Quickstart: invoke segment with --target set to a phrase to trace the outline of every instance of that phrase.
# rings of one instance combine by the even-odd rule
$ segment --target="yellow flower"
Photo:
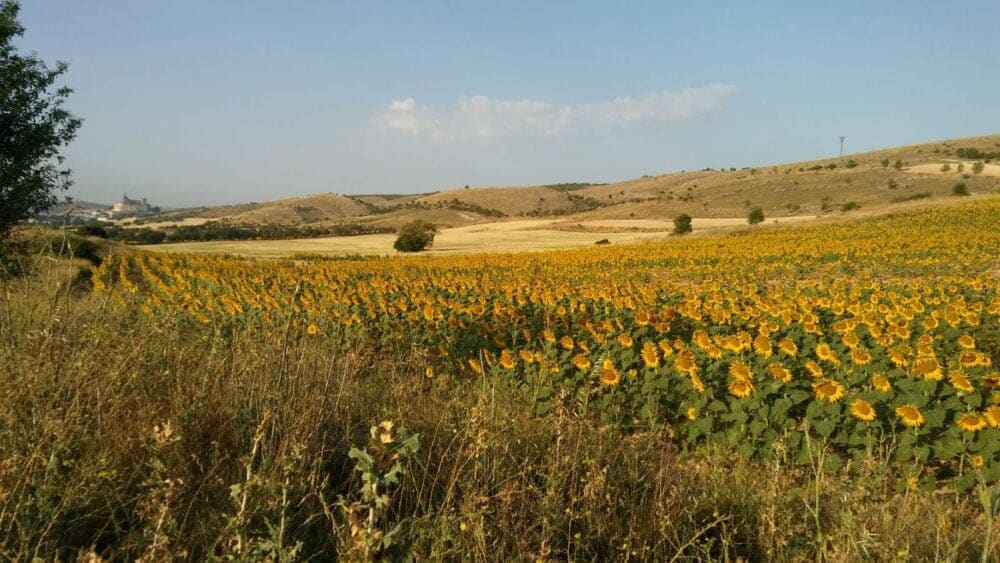
[[[837,358],[836,354],[828,344],[823,341],[816,346],[815,352],[818,359],[835,365],[839,365],[839,358]]]
[[[515,358],[512,352],[508,349],[504,349],[501,353],[499,360],[500,365],[504,368],[510,370],[514,369],[516,362]]]
[[[424,371],[425,375],[428,379],[432,379],[434,376],[434,368],[431,366],[426,366]]]
[[[620,334],[617,338],[618,343],[623,347],[628,348],[632,347],[633,343],[633,339],[629,335],[625,334]]]
[[[958,417],[956,424],[962,429],[969,432],[975,432],[987,427],[987,422],[984,417],[973,413],[967,413]]]
[[[621,381],[621,376],[618,370],[615,368],[611,359],[605,359],[601,370],[599,376],[601,383],[611,386],[617,385]]]
[[[569,336],[567,335],[562,337],[559,341],[560,346],[567,350],[572,351],[574,347],[574,340]]]
[[[814,384],[813,387],[814,394],[817,399],[830,403],[836,402],[838,400],[844,395],[844,389],[843,385],[836,381],[832,380],[824,380],[824,381]]]
[[[989,425],[994,428],[1000,428],[1000,406],[989,406],[985,411],[984,415]]]
[[[729,373],[732,378],[736,380],[750,382],[752,377],[752,374],[748,366],[739,361],[734,361],[729,368]]]
[[[697,420],[696,419],[698,415],[698,409],[695,407],[689,407],[686,411],[686,417],[691,421]]]
[[[822,368],[818,363],[813,360],[807,360],[804,366],[809,373],[810,373],[812,377],[820,377],[824,375],[824,372]]]
[[[772,378],[786,383],[792,380],[792,372],[779,363],[772,363],[768,365],[768,371]]]
[[[730,393],[739,398],[746,398],[754,391],[754,387],[749,381],[737,379],[732,379],[727,386]]]
[[[544,341],[551,344],[555,342],[556,340],[554,333],[551,329],[544,329],[542,333],[542,337]]]
[[[851,350],[851,355],[852,361],[855,365],[859,365],[861,366],[870,364],[872,360],[872,357],[868,351],[863,348],[855,348]]]
[[[572,364],[577,368],[584,371],[589,370],[592,366],[591,362],[585,355],[581,354],[576,354],[572,359]]]
[[[869,422],[875,419],[876,412],[870,403],[862,399],[855,399],[850,406],[850,411],[851,415],[865,422]]]
[[[872,378],[872,384],[875,390],[882,392],[891,392],[891,385],[887,378],[880,373],[875,373]]]
[[[483,369],[482,365],[477,359],[471,359],[467,361],[469,365],[473,370],[473,371],[481,375],[483,374]]]
[[[313,324],[309,324],[306,330],[307,334],[310,335],[316,335],[320,333],[320,329],[317,325]]]
[[[518,351],[519,358],[527,364],[530,364],[534,362],[534,356],[531,352],[524,349]]]
[[[759,355],[765,358],[771,357],[772,353],[772,348],[771,341],[764,335],[760,335],[754,340],[753,345],[754,351]]]
[[[924,422],[924,417],[917,407],[907,404],[896,408],[895,411],[896,415],[902,420],[903,424],[909,427],[920,427]]]
[[[694,372],[689,374],[692,385],[699,393],[705,391],[705,386],[703,382],[696,372]]]
[[[975,367],[979,364],[979,356],[974,352],[965,352],[960,355],[959,361],[961,366],[966,368]]]
[[[985,462],[984,458],[980,455],[974,455],[969,458],[970,462],[974,467],[978,468],[983,466]]]
[[[798,348],[794,341],[788,338],[783,338],[779,343],[779,348],[781,352],[791,357],[797,356],[798,352]]]
[[[962,334],[958,339],[958,345],[962,348],[967,350],[971,350],[975,348],[976,344],[974,338],[967,334]]]
[[[965,375],[960,372],[955,371],[950,374],[949,381],[956,390],[966,393],[970,393],[974,391],[974,388],[971,382]]]
[[[859,345],[860,341],[857,335],[852,332],[845,334],[842,338],[842,342],[848,349],[853,349]]]
[[[659,356],[657,346],[650,341],[646,341],[643,346],[641,353],[646,368],[655,369],[659,367]]]
[[[927,380],[932,381],[940,381],[943,377],[943,373],[936,359],[929,357],[924,357],[922,358],[918,358],[914,363],[913,368],[916,373],[922,376]]]

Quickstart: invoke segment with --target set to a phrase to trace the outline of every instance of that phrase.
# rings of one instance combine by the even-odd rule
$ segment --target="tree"
[[[683,235],[692,232],[692,219],[690,215],[686,214],[680,214],[675,217],[673,221],[674,225],[673,233],[676,235]]]
[[[761,208],[757,207],[752,210],[751,211],[748,216],[748,223],[752,225],[758,224],[764,221],[765,217]]]
[[[7,237],[15,224],[54,205],[58,201],[57,192],[65,190],[72,184],[71,171],[63,166],[64,159],[59,151],[73,140],[82,121],[64,109],[63,103],[73,91],[69,88],[55,86],[56,81],[67,69],[67,63],[58,62],[51,69],[34,54],[20,54],[13,41],[25,32],[17,19],[20,7],[14,0],[0,0],[0,239]]]
[[[397,238],[394,243],[394,247],[397,251],[406,252],[416,252],[424,250],[432,245],[434,238],[438,231],[436,226],[424,220],[418,219],[401,227]]]
[[[977,161],[973,163],[972,168],[972,172],[977,175],[983,172],[984,168],[984,163],[981,161]]]

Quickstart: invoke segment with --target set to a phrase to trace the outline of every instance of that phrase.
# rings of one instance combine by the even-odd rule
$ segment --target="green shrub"
[[[596,241],[595,245],[607,245],[611,244],[610,240],[606,238],[605,239],[601,239],[597,241]]]
[[[84,259],[89,261],[96,265],[101,264],[101,259],[98,248],[94,243],[87,239],[80,237],[71,235],[61,238],[54,238],[49,241],[49,249],[52,255],[57,256],[67,257],[71,256],[75,258]]]
[[[840,207],[841,212],[847,212],[856,209],[860,208],[860,205],[855,201],[850,201],[843,203]]]
[[[940,167],[941,172],[947,172],[951,170],[950,164],[946,163],[945,163]]]
[[[984,163],[981,161],[977,161],[973,163],[972,168],[972,172],[977,175],[981,173],[984,169]]]
[[[673,233],[676,235],[683,235],[692,232],[692,219],[690,215],[681,213],[673,219],[674,227]]]
[[[852,160],[848,160],[845,166],[847,168],[853,168],[858,166],[858,164],[855,160],[851,159]]]
[[[401,227],[399,234],[393,246],[397,251],[406,252],[418,252],[424,250],[432,245],[435,236],[438,231],[437,227],[431,223],[418,219]]]
[[[757,207],[752,210],[751,211],[748,216],[748,223],[752,225],[758,224],[764,221],[765,217],[763,212],[761,208]]]
[[[903,162],[900,160],[896,160],[894,164],[893,165],[894,168],[898,170],[902,168],[903,166]]]
[[[880,163],[883,168],[887,168],[888,167],[890,163],[889,159],[883,159]]]
[[[966,196],[970,195],[967,186],[964,182],[960,182],[953,185],[953,186],[951,191],[952,195],[959,196]]]

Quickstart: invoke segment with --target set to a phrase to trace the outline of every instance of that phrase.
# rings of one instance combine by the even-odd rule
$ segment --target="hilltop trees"
[[[16,223],[57,203],[56,193],[69,187],[72,183],[70,170],[62,166],[64,160],[59,151],[74,138],[82,121],[64,109],[63,103],[72,91],[66,87],[56,87],[55,82],[67,69],[67,63],[57,62],[52,69],[33,54],[20,54],[13,43],[25,31],[17,19],[20,4],[11,0],[0,0],[0,239],[5,238]]]

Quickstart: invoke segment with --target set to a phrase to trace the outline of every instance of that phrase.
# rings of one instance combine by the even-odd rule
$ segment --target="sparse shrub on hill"
[[[903,166],[903,162],[900,160],[896,160],[893,166],[895,169],[900,170]]]
[[[951,193],[956,196],[966,196],[970,195],[967,186],[964,182],[959,182],[952,186]]]
[[[855,160],[851,159],[850,161],[849,159],[845,165],[846,168],[853,168],[858,166],[858,164]]]
[[[984,163],[981,161],[977,161],[973,163],[972,168],[972,172],[977,175],[983,172],[984,168]]]
[[[850,201],[843,203],[840,207],[841,212],[848,212],[860,208],[860,205],[855,201]]]
[[[949,163],[945,163],[940,167],[941,172],[948,172],[952,169]]]
[[[885,158],[887,159],[882,159],[880,163],[883,168],[887,168],[888,167],[890,163],[889,159]]]
[[[751,211],[748,216],[748,223],[752,225],[758,224],[764,221],[765,217],[763,212],[761,208],[757,207],[752,210]]]
[[[678,235],[683,235],[692,232],[692,219],[690,215],[686,214],[679,214],[673,219],[674,227],[673,234]]]

